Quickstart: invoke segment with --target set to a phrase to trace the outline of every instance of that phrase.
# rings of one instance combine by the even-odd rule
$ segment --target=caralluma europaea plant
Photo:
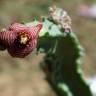
[[[45,54],[44,60],[41,65],[42,65],[42,68],[46,74],[46,78],[49,83],[54,90],[57,94],[57,96],[92,96],[89,87],[86,83],[82,76],[80,65],[81,61],[82,53],[83,55],[84,51],[79,42],[76,36],[72,30],[71,27],[71,19],[67,13],[67,12],[60,8],[55,7],[57,6],[53,6],[49,8],[49,16],[47,17],[43,17],[41,21],[42,22],[37,21],[37,20],[27,23],[24,24],[14,23],[8,27],[2,30],[0,34],[0,46],[1,50],[7,49],[11,56],[16,57],[23,58],[29,54],[32,51],[37,48],[37,50],[38,54],[43,53]]]

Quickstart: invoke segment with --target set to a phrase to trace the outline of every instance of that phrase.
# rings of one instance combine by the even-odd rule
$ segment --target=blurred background
[[[46,16],[48,13],[48,7],[53,4],[55,4],[59,7],[61,7],[65,9],[71,17],[72,19],[72,27],[77,36],[85,50],[86,55],[85,56],[83,59],[83,63],[81,66],[83,70],[84,74],[85,77],[87,78],[96,74],[96,30],[96,19],[90,16],[86,16],[86,14],[82,16],[82,10],[83,10],[81,5],[84,4],[89,6],[89,10],[90,9],[90,5],[92,5],[96,3],[96,0],[0,0],[0,29],[1,29],[14,22],[21,22],[23,21],[30,22],[34,17],[39,18],[44,15]],[[0,96],[56,96],[46,81],[44,80],[45,76],[45,75],[40,68],[41,67],[37,64],[42,60],[43,55],[40,55],[38,56],[30,54],[30,55],[23,59],[13,58],[5,51],[4,52],[0,52]],[[86,9],[84,12],[86,13]],[[34,60],[33,58],[34,56]]]

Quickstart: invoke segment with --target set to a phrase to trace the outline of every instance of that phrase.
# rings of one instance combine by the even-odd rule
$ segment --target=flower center
[[[20,39],[20,43],[25,45],[27,43],[28,39],[28,37],[23,35],[21,35]]]
[[[18,40],[19,44],[24,45],[28,44],[28,43],[30,40],[31,39],[28,33],[26,32],[19,32],[18,35]]]

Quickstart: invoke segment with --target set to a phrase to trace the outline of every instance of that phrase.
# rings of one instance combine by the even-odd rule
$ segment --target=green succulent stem
[[[39,34],[39,39],[37,49],[40,52],[46,53],[45,54],[44,62],[42,63],[42,67],[44,71],[46,74],[46,78],[50,84],[51,86],[57,94],[59,96],[92,96],[92,94],[89,87],[84,79],[82,75],[83,75],[82,71],[80,66],[81,64],[82,59],[81,59],[84,54],[84,50],[78,40],[77,37],[74,32],[73,33],[70,26],[67,28],[65,27],[65,31],[64,29],[63,24],[66,24],[64,23],[60,22],[55,18],[58,22],[56,23],[53,17],[53,20],[51,20],[48,18],[43,18],[42,22],[43,26],[43,28],[42,30]],[[70,31],[66,30],[66,29],[70,28]],[[57,9],[60,11],[61,11],[62,10]],[[60,15],[56,16],[58,17]],[[71,25],[69,23],[67,24]],[[63,30],[61,30],[62,28]],[[59,13],[57,12],[59,14],[60,12]],[[44,51],[41,51],[42,50]]]

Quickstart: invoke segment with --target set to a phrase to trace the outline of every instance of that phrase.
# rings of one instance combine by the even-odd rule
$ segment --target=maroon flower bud
[[[7,49],[11,56],[16,57],[22,58],[26,56],[36,48],[38,36],[38,31],[39,33],[42,27],[42,24],[38,24],[37,26],[31,26],[29,27],[25,25],[17,23],[13,23],[15,24],[10,25],[7,29],[2,32],[0,32],[0,44],[4,44],[2,45],[6,46]]]

